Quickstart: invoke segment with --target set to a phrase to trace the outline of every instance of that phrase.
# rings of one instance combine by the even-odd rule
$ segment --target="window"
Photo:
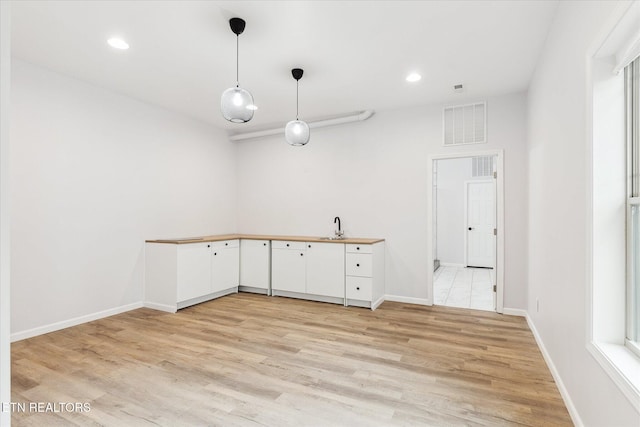
[[[640,57],[625,67],[625,135],[627,142],[627,173],[628,177],[627,190],[627,225],[626,229],[627,251],[627,328],[625,344],[640,357]]]

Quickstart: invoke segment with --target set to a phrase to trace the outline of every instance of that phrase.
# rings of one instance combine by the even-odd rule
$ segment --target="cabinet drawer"
[[[217,241],[211,242],[211,247],[216,249],[221,248],[226,248],[224,247],[230,248],[234,248],[239,247],[239,240],[235,239],[237,240],[231,240]]]
[[[372,278],[364,277],[360,277],[346,276],[346,295],[347,299],[353,299],[365,301],[372,301]]]
[[[371,254],[372,252],[372,245],[368,244],[360,245],[362,244],[346,244],[346,252],[349,253],[364,253]]]
[[[372,254],[364,254],[346,253],[346,275],[351,276],[372,277]]]
[[[272,241],[272,248],[275,249],[283,249],[304,250],[305,248],[305,242],[291,241],[274,241],[276,240]]]

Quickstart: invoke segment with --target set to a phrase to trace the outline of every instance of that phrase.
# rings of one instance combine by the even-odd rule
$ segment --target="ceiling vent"
[[[483,143],[487,142],[486,119],[486,102],[447,107],[443,108],[443,123],[444,127],[443,132],[444,146]]]

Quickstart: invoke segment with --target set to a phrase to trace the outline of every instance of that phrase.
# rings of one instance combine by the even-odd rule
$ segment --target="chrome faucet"
[[[334,222],[335,225],[337,222],[337,228],[335,231],[335,238],[343,238],[341,237],[345,234],[344,233],[341,228],[341,222],[339,217],[335,217]]]

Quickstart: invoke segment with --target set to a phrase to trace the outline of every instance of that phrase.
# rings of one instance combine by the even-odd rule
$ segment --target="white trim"
[[[10,338],[11,308],[10,287],[11,277],[10,272],[11,264],[10,260],[11,252],[10,238],[11,228],[10,203],[11,199],[10,176],[10,125],[11,59],[11,1],[0,1],[0,161],[0,403],[11,402],[11,361]],[[11,411],[0,411],[0,425],[7,426],[11,423]]]
[[[143,303],[141,302],[134,303],[86,315],[58,322],[11,334],[11,343],[40,335],[78,325],[107,317],[108,317],[143,307]]]
[[[380,306],[385,300],[385,295],[382,295],[379,299],[374,302],[371,303],[371,310],[374,310]]]
[[[640,372],[640,362],[636,356],[627,348],[623,345],[592,342],[587,344],[587,349],[614,382],[637,411],[640,412],[640,379],[637,374]]]
[[[176,313],[178,308],[174,305],[161,304],[152,302],[145,301],[142,305],[146,308],[162,311],[172,313]]]
[[[526,310],[520,309],[510,308],[504,307],[503,309],[503,313],[501,314],[515,316],[523,317],[527,318],[528,314]]]
[[[574,404],[561,378],[559,373],[550,356],[530,316],[525,311],[527,323],[532,333],[548,367],[552,375],[571,418],[575,426],[579,427],[583,427],[584,425]]]
[[[407,297],[395,295],[388,295],[388,294],[384,296],[384,300],[387,301],[398,302],[412,304],[429,306],[433,305],[431,300],[427,299],[411,297]]]
[[[496,249],[496,298],[495,311],[498,313],[503,313],[504,293],[504,265],[505,253],[504,246],[505,242],[504,231],[504,150],[498,148],[497,150],[475,151],[462,151],[457,153],[429,155],[427,165],[427,188],[430,189],[427,193],[427,205],[431,206],[433,202],[433,195],[431,190],[433,183],[433,162],[437,160],[483,156],[496,156],[496,161],[495,166],[497,174],[496,191],[496,226],[497,230]],[[427,269],[427,286],[428,302],[433,300],[433,233],[433,213],[431,209],[428,209],[426,218],[427,222],[427,265],[432,267]]]

